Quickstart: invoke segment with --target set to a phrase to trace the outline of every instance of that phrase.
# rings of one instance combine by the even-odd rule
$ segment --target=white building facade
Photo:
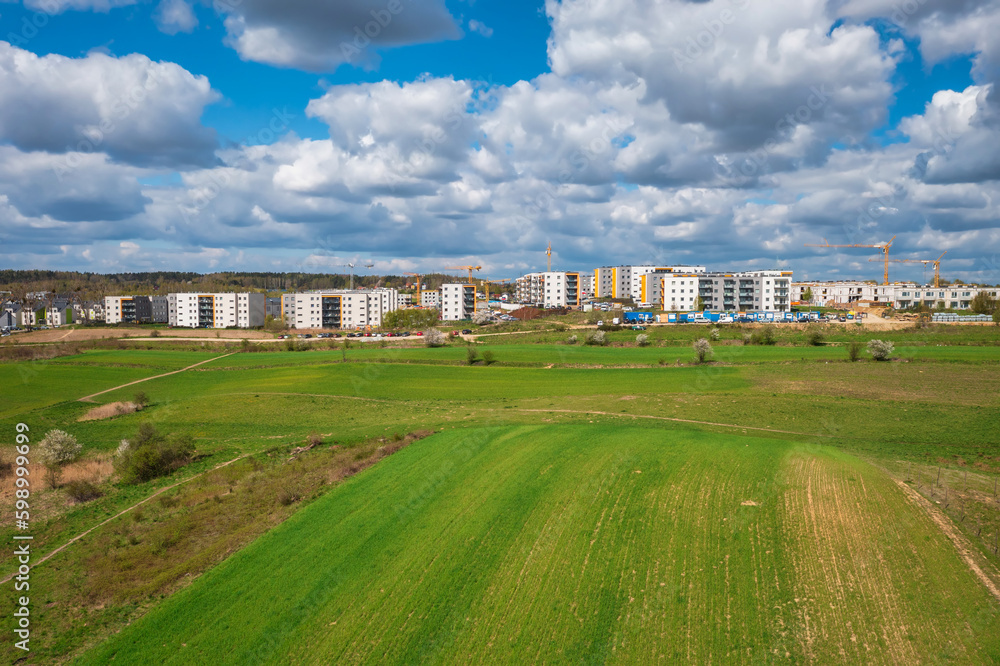
[[[666,311],[688,311],[697,309],[719,311],[766,311],[781,312],[790,311],[792,271],[770,270],[766,271],[691,273],[686,274],[676,272],[647,274],[643,278],[640,304],[657,306]]]
[[[421,307],[432,308],[438,308],[441,304],[441,294],[440,290],[429,290],[425,289],[421,291],[420,302]]]
[[[476,286],[465,284],[443,284],[440,290],[440,305],[441,319],[447,321],[458,321],[471,318],[476,311]]]
[[[380,288],[369,290],[350,290],[318,291],[287,294],[283,295],[283,308],[286,324],[293,329],[360,329],[380,327],[386,314],[399,308],[400,299],[397,290],[393,288]]]
[[[539,273],[530,273],[519,278],[515,282],[515,298],[518,302],[545,307],[574,308],[579,307],[582,301],[581,276],[579,272],[543,272]]]
[[[797,282],[792,285],[792,300],[806,302],[814,305],[831,307],[857,305],[863,307],[890,307],[907,310],[920,302],[930,308],[969,309],[972,301],[979,293],[984,292],[994,299],[1000,297],[1000,288],[963,285],[951,285],[940,287],[910,283],[898,283],[886,285],[854,281],[833,282]],[[808,291],[812,299],[805,299]]]
[[[168,323],[172,326],[196,328],[249,328],[263,326],[265,321],[266,299],[264,293],[223,293],[209,294],[187,293],[174,293],[167,296],[168,308]]]
[[[631,299],[637,303],[641,303],[642,281],[644,276],[657,273],[697,274],[706,272],[706,268],[702,266],[665,266],[645,265],[639,266],[628,265],[624,266],[604,267],[595,269],[593,279],[593,298]]]

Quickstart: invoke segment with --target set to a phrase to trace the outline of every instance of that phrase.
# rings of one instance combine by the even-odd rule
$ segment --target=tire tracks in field
[[[178,370],[173,371],[150,377],[137,380],[98,392],[78,399],[79,402],[94,402],[93,398],[117,390],[148,381],[184,372],[191,369],[232,355],[239,352],[231,352],[231,353],[209,359]]]
[[[807,437],[835,438],[835,435],[816,433],[808,433],[770,428],[721,423],[671,417],[640,414],[633,414],[591,410],[543,409],[518,408],[511,411],[534,413],[558,413],[626,417],[705,425],[743,430],[751,430],[776,433],[797,435]]]
[[[32,570],[89,534],[125,514],[146,503],[165,492],[209,473],[225,467],[244,458],[254,455],[254,453],[248,453],[219,464],[214,467],[160,489],[138,502],[128,507],[72,538],[62,545],[51,551],[30,565],[29,570]],[[16,571],[0,580],[0,585],[7,583],[18,573]]]
[[[1000,588],[997,584],[980,566],[973,555],[973,548],[966,538],[961,535],[949,518],[926,498],[901,480],[893,479],[896,484],[903,490],[909,501],[924,510],[931,519],[952,542],[962,559],[975,576],[979,579],[996,601],[1000,602]]]

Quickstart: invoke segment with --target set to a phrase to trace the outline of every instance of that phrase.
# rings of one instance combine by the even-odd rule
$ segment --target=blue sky
[[[544,244],[553,241],[555,264],[570,270],[614,263],[687,262],[722,268],[791,267],[802,277],[871,277],[865,252],[821,253],[803,246],[819,238],[884,240],[895,234],[898,257],[923,258],[947,249],[953,275],[976,279],[1000,246],[995,205],[1000,160],[986,148],[1000,138],[993,89],[1000,53],[987,36],[1000,22],[1000,0],[964,5],[928,0],[907,14],[887,0],[779,0],[763,5],[742,0],[587,1],[412,0],[241,0],[230,5],[189,0],[8,0],[0,3],[0,87],[9,101],[0,103],[0,239],[14,251],[10,265],[106,271],[154,268],[273,270],[315,269],[364,256],[386,272],[474,262],[506,275],[544,266]],[[373,42],[350,55],[350,43],[366,27]],[[899,264],[900,278],[920,279],[919,268]],[[145,85],[141,100],[121,105]],[[372,11],[389,18],[375,26]]]

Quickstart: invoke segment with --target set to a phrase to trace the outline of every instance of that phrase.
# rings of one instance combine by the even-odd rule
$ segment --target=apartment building
[[[608,298],[631,299],[637,302],[641,302],[642,278],[647,275],[655,273],[697,274],[706,272],[706,268],[702,266],[661,266],[649,265],[635,266],[628,265],[624,266],[604,267],[595,269],[593,279],[593,297],[598,298]]]
[[[209,294],[187,293],[168,294],[168,323],[172,326],[199,328],[247,328],[263,326],[265,319],[265,295],[261,293],[223,293]]]
[[[708,274],[699,278],[699,295],[705,309],[737,311],[761,311],[790,312],[792,271],[774,270],[740,272]]]
[[[441,304],[441,294],[440,290],[429,290],[425,289],[421,291],[420,300],[420,306],[428,308],[439,308]]]
[[[907,309],[920,302],[930,308],[968,309],[978,293],[984,292],[997,299],[1000,288],[963,285],[951,285],[940,287],[910,283],[897,283],[889,285],[881,285],[868,282],[852,281],[816,282],[797,282],[792,284],[792,299],[796,301],[806,301],[819,306],[839,306],[855,304],[866,307],[877,307],[881,306]],[[811,292],[811,299],[805,299],[807,292]]]
[[[105,321],[110,324],[129,323],[169,323],[169,296],[114,296],[105,298],[104,308],[105,314]]]
[[[299,329],[322,328],[345,329],[361,329],[381,326],[383,317],[389,312],[399,308],[399,294],[395,288],[381,288],[371,290],[350,290],[318,291],[288,294],[283,295],[283,310],[287,313],[285,321],[292,328]]]
[[[515,281],[515,298],[518,302],[546,307],[579,307],[582,301],[581,276],[579,272],[542,272],[526,274]]]
[[[467,284],[443,284],[440,290],[440,303],[441,319],[447,321],[457,321],[471,318],[476,311],[476,286]]]
[[[693,273],[661,273],[657,272],[647,274],[642,276],[640,288],[640,296],[636,301],[643,305],[655,305],[664,310],[672,310],[677,311],[694,309],[698,298],[700,275]]]
[[[580,284],[580,296],[581,302],[587,300],[594,298],[594,291],[595,275],[589,272],[581,272],[579,276]]]
[[[790,310],[792,271],[771,270],[767,271],[695,273],[653,273],[643,276],[639,303],[657,305],[666,311],[681,311],[698,309],[721,311],[769,311],[782,312]]]

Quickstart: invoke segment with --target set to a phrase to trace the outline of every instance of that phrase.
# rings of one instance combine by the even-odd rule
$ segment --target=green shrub
[[[864,347],[860,341],[856,340],[852,340],[847,347],[847,353],[850,361],[855,362],[859,360],[862,351]]]
[[[585,345],[594,346],[604,346],[608,343],[606,337],[604,329],[592,332],[586,335],[584,343]]]
[[[811,346],[819,346],[823,344],[824,338],[823,334],[820,330],[813,328],[808,331],[806,337],[807,343]]]
[[[478,350],[473,347],[467,347],[467,358],[466,360],[468,365],[473,365],[479,361]]]
[[[574,345],[578,342],[578,338],[575,334],[570,336],[566,339],[566,344],[570,345]]]
[[[277,497],[278,503],[283,506],[288,506],[295,502],[299,501],[301,499],[299,494],[293,492],[286,489],[279,490]]]
[[[485,350],[482,354],[482,359],[485,365],[489,366],[496,362],[495,353],[489,350]]]
[[[770,346],[776,344],[776,336],[774,327],[771,325],[766,325],[759,328],[752,333],[751,338],[752,344],[759,345]]]
[[[139,484],[170,473],[190,462],[195,448],[192,438],[188,435],[173,435],[166,437],[157,432],[151,424],[143,423],[136,437],[127,443],[123,442],[119,447],[114,460],[114,466],[124,484]]]
[[[67,495],[77,503],[82,503],[94,500],[104,495],[93,483],[83,480],[69,481],[64,487]]]

